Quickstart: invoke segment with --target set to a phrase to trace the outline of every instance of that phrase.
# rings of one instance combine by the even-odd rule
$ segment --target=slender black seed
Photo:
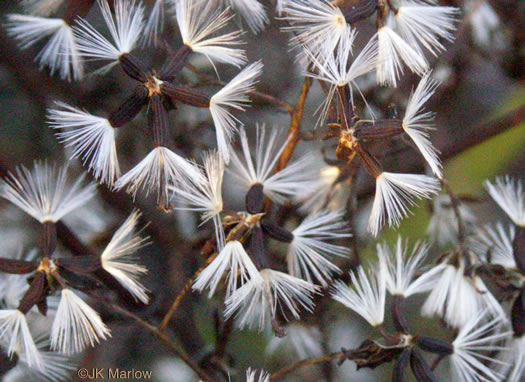
[[[391,119],[387,120],[378,120],[374,122],[363,122],[358,124],[354,131],[354,135],[357,139],[370,140],[377,140],[389,138],[402,134],[404,131],[402,127],[402,121],[397,119]]]
[[[433,374],[429,366],[424,359],[419,351],[414,347],[411,353],[410,362],[412,370],[418,382],[437,382],[437,380]]]
[[[397,331],[407,334],[409,333],[408,326],[404,313],[404,308],[405,296],[395,295],[393,298],[393,302],[391,306],[391,312],[393,320],[394,325]]]
[[[516,337],[522,337],[525,333],[525,288],[522,289],[520,293],[514,302],[512,308],[511,312],[511,316],[512,328]]]
[[[261,226],[264,233],[270,237],[281,242],[287,243],[291,243],[293,241],[294,237],[293,233],[263,218],[261,221]]]
[[[117,293],[120,302],[128,308],[134,311],[145,306],[142,302],[138,301],[109,273],[102,268],[100,268],[94,272],[94,274],[98,280],[102,282],[105,287]],[[56,225],[57,229],[57,233],[61,243],[63,245],[76,257],[87,256],[85,255],[95,256],[99,255],[89,247],[80,242],[73,232],[63,222],[59,221]]]
[[[129,53],[127,53],[120,56],[119,59],[122,68],[127,75],[133,79],[142,83],[146,83],[148,79],[146,71],[140,62],[137,57]]]
[[[70,271],[63,267],[59,267],[59,273],[61,278],[65,280],[67,284],[80,291],[89,292],[98,289],[102,287],[101,283],[91,276],[86,274],[78,274]]]
[[[155,147],[168,147],[169,143],[169,137],[168,114],[162,103],[162,96],[159,94],[153,94],[150,99],[150,106],[148,112],[148,124],[153,136],[153,140]]]
[[[525,273],[525,227],[521,227],[517,226],[516,228],[515,235],[513,243],[513,255],[518,268],[522,273]]]
[[[453,346],[449,343],[445,341],[425,336],[418,336],[416,341],[418,346],[423,350],[429,352],[441,355],[449,355],[453,354],[454,350]]]
[[[91,256],[82,256],[62,258],[58,259],[55,261],[58,266],[66,269],[69,271],[82,274],[91,273],[101,268],[102,266],[100,258],[97,256]]]
[[[42,257],[52,257],[52,256],[56,249],[57,243],[57,236],[55,223],[48,221],[42,224],[41,248],[42,252]]]
[[[404,377],[405,371],[409,363],[411,356],[412,351],[410,347],[406,347],[403,351],[400,356],[395,363],[393,368],[392,375],[392,382],[404,382]]]
[[[173,80],[178,73],[185,65],[187,61],[189,56],[192,52],[191,48],[185,45],[184,45],[176,51],[168,60],[161,69],[159,73],[159,78],[163,81],[169,81]]]
[[[263,232],[260,226],[256,226],[252,231],[250,238],[249,248],[248,252],[255,264],[259,270],[264,269],[269,267],[265,253]]]
[[[201,108],[209,108],[210,97],[199,92],[198,91],[186,86],[175,85],[168,82],[164,82],[161,86],[161,90],[166,96],[170,97],[173,101],[177,102],[181,102],[188,105]]]
[[[46,286],[47,284],[46,274],[43,272],[37,272],[34,276],[28,289],[22,298],[17,309],[21,312],[25,314],[36,304],[44,297],[47,290]]]
[[[117,110],[110,115],[109,120],[111,126],[115,128],[120,127],[124,125],[130,121],[139,113],[143,106],[147,103],[148,99],[149,92],[147,88],[142,85],[138,85],[135,89],[133,93]]]
[[[38,266],[38,264],[34,262],[30,262],[22,260],[10,259],[4,258],[0,258],[0,272],[3,272],[11,274],[26,274],[35,271]]]
[[[246,195],[245,200],[245,205],[246,209],[250,214],[254,214],[261,213],[264,207],[264,187],[261,183],[257,183],[252,185]]]

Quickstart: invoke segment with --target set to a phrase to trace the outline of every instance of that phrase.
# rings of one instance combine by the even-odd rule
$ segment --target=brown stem
[[[465,238],[465,229],[463,220],[460,213],[459,206],[459,201],[453,192],[449,185],[447,180],[443,178],[443,184],[446,191],[450,198],[452,207],[457,221],[458,227],[458,242],[461,248],[463,246]]]
[[[181,303],[184,297],[191,288],[194,281],[203,270],[215,259],[219,252],[216,252],[210,256],[206,261],[186,282],[182,289],[177,296],[172,305],[164,317],[160,325],[159,326],[159,330],[165,330],[170,320],[178,307]]]
[[[150,332],[172,352],[176,355],[192,369],[203,381],[211,382],[214,380],[209,375],[196,364],[193,360],[189,358],[187,354],[180,349],[163,333],[161,329],[154,326],[149,323],[138,316],[115,304],[111,304],[112,309],[126,317],[133,319],[138,324]]]
[[[343,352],[337,352],[317,357],[303,360],[291,365],[285,367],[273,373],[270,377],[270,381],[274,381],[282,378],[286,375],[300,368],[307,366],[314,365],[334,360],[343,356]]]
[[[291,117],[290,125],[288,133],[289,140],[279,159],[275,172],[277,172],[285,168],[290,160],[296,146],[300,140],[301,135],[300,130],[301,122],[304,111],[304,107],[307,95],[313,80],[309,77],[305,77],[299,98],[293,110]]]

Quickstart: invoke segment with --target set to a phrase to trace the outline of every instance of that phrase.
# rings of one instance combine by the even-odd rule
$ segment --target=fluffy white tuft
[[[384,315],[386,292],[386,286],[385,279],[380,269],[365,271],[361,265],[355,273],[351,272],[351,281],[354,289],[350,289],[346,284],[339,280],[335,282],[331,294],[333,299],[341,303],[361,316],[372,326],[376,327],[382,324],[384,320]]]
[[[238,281],[243,284],[252,279],[259,277],[259,273],[249,256],[244,249],[243,245],[238,241],[232,241],[227,243],[217,256],[199,275],[194,282],[193,289],[201,292],[206,288],[210,289],[208,295],[211,298],[214,294],[217,287],[225,272],[229,272],[226,292],[226,296],[230,296],[237,287]]]
[[[61,7],[65,0],[21,0],[21,5],[26,13],[34,16],[47,17],[54,13]]]
[[[199,0],[179,0],[175,2],[175,11],[178,24],[184,44],[190,48],[193,52],[197,52],[203,54],[211,61],[226,63],[239,67],[246,62],[245,51],[235,47],[243,43],[239,39],[242,33],[241,31],[232,32],[218,36],[212,37],[213,34],[227,25],[232,17],[228,9],[221,11],[217,8],[217,3],[213,1]]]
[[[390,226],[398,226],[402,218],[406,217],[409,213],[407,205],[414,206],[414,198],[430,198],[433,194],[437,194],[440,188],[439,181],[436,179],[425,175],[405,174],[399,174],[383,172],[376,179],[376,191],[368,226],[368,230],[376,237],[382,227],[387,221]]]
[[[148,270],[137,262],[133,255],[137,250],[146,245],[148,238],[142,238],[135,232],[137,223],[141,215],[139,211],[134,211],[114,234],[110,242],[101,255],[101,263],[103,268],[114,277],[137,299],[147,304],[149,300],[146,288],[137,279]]]
[[[137,192],[141,189],[146,191],[146,196],[152,191],[157,191],[160,199],[161,194],[167,197],[171,186],[175,185],[187,179],[197,179],[202,177],[199,171],[189,162],[167,148],[159,146],[154,149],[138,164],[132,169],[120,177],[115,184],[115,189],[119,190],[126,187],[126,191],[136,197]]]
[[[505,317],[505,313],[498,302],[486,287],[482,280],[476,275],[470,277],[464,274],[465,269],[462,262],[458,269],[453,265],[446,265],[438,280],[434,284],[432,291],[425,302],[421,310],[423,316],[431,317],[437,315],[445,320],[447,324],[454,328],[463,328],[473,316],[477,316],[485,311],[492,317]]]
[[[296,0],[294,1],[285,1],[282,8],[283,15],[282,19],[288,22],[290,25],[281,29],[284,31],[291,31],[294,35],[290,40],[292,46],[307,48],[315,56],[319,56],[322,63],[322,57],[329,57],[337,46],[348,36],[352,36],[351,40],[348,47],[351,53],[353,39],[356,33],[346,21],[344,16],[338,7],[325,0]],[[299,55],[301,61],[307,57]]]
[[[34,218],[42,223],[47,221],[56,222],[91,199],[96,194],[96,186],[93,182],[82,188],[85,173],[78,177],[72,186],[67,186],[67,167],[62,167],[57,170],[55,166],[51,167],[46,163],[35,162],[32,172],[23,166],[18,167],[15,174],[11,174],[5,181],[1,196],[7,199]]]
[[[381,268],[384,275],[388,291],[393,295],[398,295],[408,297],[416,293],[421,293],[431,289],[432,283],[421,283],[422,279],[416,277],[420,271],[428,251],[429,246],[421,242],[416,242],[411,252],[408,250],[408,246],[399,236],[394,250],[392,252],[385,243],[376,245]]]
[[[381,84],[396,87],[398,80],[403,73],[402,62],[406,64],[411,71],[419,75],[423,75],[428,69],[428,64],[423,54],[414,49],[390,28],[386,26],[379,28],[377,33],[378,41],[378,49],[379,51],[377,69],[377,81]]]
[[[61,298],[51,330],[51,349],[69,355],[81,352],[87,346],[93,346],[100,341],[100,339],[104,340],[111,336],[110,331],[102,321],[98,313],[94,310],[72,291],[68,289],[63,289],[61,293]]]
[[[483,257],[490,257],[490,264],[498,264],[508,269],[516,269],[517,265],[514,256],[513,243],[515,236],[515,226],[510,224],[506,227],[503,223],[497,222],[494,226],[488,224],[478,229],[474,238],[473,238],[471,246],[478,256]]]
[[[459,13],[459,9],[454,7],[436,6],[430,6],[413,3],[407,3],[398,8],[395,18],[396,26],[403,38],[407,41],[409,45],[421,51],[421,47],[425,47],[430,52],[437,57],[438,53],[445,50],[445,48],[438,39],[442,38],[448,41],[453,41],[454,37],[452,32],[455,30],[454,23],[456,20],[455,16]]]
[[[257,371],[250,368],[246,371],[246,382],[270,382],[270,374],[264,371],[257,372]]]
[[[502,323],[502,317],[495,318],[481,325],[481,323],[487,319],[487,312],[481,312],[478,314],[472,315],[458,334],[453,343],[454,352],[451,356],[451,360],[454,371],[457,377],[461,382],[479,381],[502,381],[505,376],[494,369],[493,364],[504,364],[495,357],[488,354],[508,349],[497,344],[498,341],[504,341],[510,337],[511,332],[501,332],[499,329]]]
[[[263,269],[258,277],[254,277],[232,293],[226,300],[225,317],[229,318],[235,313],[240,319],[239,325],[242,329],[247,326],[251,328],[257,327],[259,330],[263,330],[269,314],[274,319],[277,312],[277,306],[287,320],[286,312],[290,312],[295,319],[300,319],[299,311],[301,307],[310,313],[313,309],[313,295],[319,292],[318,287],[310,283],[287,274],[269,269]]]
[[[20,310],[0,310],[0,339],[8,338],[8,346],[7,353],[10,358],[16,353],[22,354],[27,364],[31,367],[42,368],[42,361],[41,356],[33,340],[25,315]]]
[[[293,276],[298,277],[310,282],[318,281],[322,286],[326,287],[331,279],[331,273],[340,273],[340,269],[334,264],[330,260],[332,256],[345,256],[349,254],[350,250],[343,246],[332,244],[326,241],[350,237],[349,228],[348,223],[343,220],[344,210],[334,211],[324,210],[306,217],[301,223],[293,232],[293,238],[288,250],[287,259],[288,271]]]
[[[120,171],[115,141],[115,130],[107,119],[96,116],[82,110],[61,102],[56,102],[57,109],[49,109],[47,118],[50,126],[54,129],[58,129],[63,130],[56,135],[61,143],[65,143],[65,147],[73,146],[73,151],[72,158],[82,158],[83,163],[88,165],[97,179],[111,186],[120,175]]]
[[[441,165],[438,155],[438,151],[434,147],[430,139],[428,131],[434,128],[432,123],[433,117],[433,113],[429,111],[424,112],[423,106],[434,93],[439,83],[430,78],[431,73],[429,71],[420,81],[415,91],[411,93],[407,106],[402,124],[404,130],[416,145],[436,176],[441,179],[442,178]]]
[[[257,77],[259,77],[261,73],[263,65],[260,60],[246,67],[239,73],[224,87],[211,97],[209,104],[209,109],[213,119],[216,129],[217,141],[219,153],[223,156],[225,163],[228,164],[230,159],[230,153],[231,149],[230,145],[233,135],[237,130],[237,124],[243,124],[227,109],[245,110],[244,105],[250,102],[248,93],[254,90]]]
[[[277,138],[280,132],[275,129],[271,130],[268,139],[267,134],[268,129],[263,125],[256,125],[257,133],[255,151],[255,165],[253,159],[244,127],[240,129],[240,137],[244,161],[239,158],[236,153],[232,151],[232,164],[228,171],[239,183],[243,187],[247,190],[253,185],[259,183],[263,185],[263,190],[266,196],[279,203],[285,202],[287,198],[293,197],[302,191],[312,186],[316,181],[318,174],[313,163],[316,158],[312,155],[307,155],[291,163],[284,169],[276,173],[273,172],[277,162],[288,141],[284,142],[281,147],[277,149]]]
[[[491,183],[485,180],[484,185],[490,195],[513,222],[516,226],[525,227],[525,194],[523,191],[523,185],[521,180],[514,179],[508,176],[503,177],[497,177],[494,184]]]
[[[49,40],[35,58],[39,63],[41,70],[44,66],[49,67],[51,74],[58,72],[61,78],[67,80],[81,80],[84,74],[83,65],[79,53],[78,43],[74,36],[72,28],[62,19],[58,18],[46,18],[34,16],[12,14],[8,16],[8,21],[6,26],[8,35],[14,37],[19,43],[22,49],[28,48],[44,38],[50,36]]]
[[[257,33],[263,30],[269,22],[264,6],[257,0],[226,0],[234,11],[240,12],[239,13],[253,33]]]
[[[204,164],[205,176],[200,179],[191,179],[177,187],[172,188],[175,201],[183,205],[182,207],[177,207],[175,209],[196,211],[201,213],[201,218],[202,224],[212,219],[215,226],[217,242],[220,250],[225,245],[225,239],[224,230],[220,215],[223,209],[222,186],[224,174],[224,162],[221,156],[215,152],[209,152],[204,157]]]
[[[135,0],[115,0],[114,5],[115,17],[113,17],[111,10],[107,1],[103,0],[98,0],[98,4],[102,12],[103,17],[113,39],[113,43],[109,41],[92,26],[84,20],[80,19],[74,27],[75,36],[77,37],[79,49],[83,56],[89,59],[113,61],[108,68],[117,63],[121,55],[129,53],[136,47],[138,42],[142,35],[144,29],[143,6]]]

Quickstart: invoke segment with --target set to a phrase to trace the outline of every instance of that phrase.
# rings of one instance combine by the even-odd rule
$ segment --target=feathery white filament
[[[42,223],[47,221],[56,222],[91,199],[96,194],[96,186],[93,182],[82,188],[85,174],[80,175],[72,186],[67,186],[67,167],[62,167],[57,170],[55,166],[51,167],[46,163],[35,162],[32,172],[23,166],[18,167],[15,174],[11,174],[5,181],[6,185],[3,189],[1,196],[8,200]]]
[[[442,38],[448,41],[453,41],[454,37],[453,33],[454,29],[455,16],[460,10],[454,7],[420,5],[416,3],[409,3],[401,6],[395,15],[396,27],[400,32],[402,37],[407,41],[409,45],[421,51],[421,46],[423,46],[437,58],[438,53],[446,49],[438,39]]]
[[[148,271],[145,267],[137,263],[133,255],[137,250],[146,245],[148,238],[141,238],[135,231],[138,220],[141,215],[139,211],[134,211],[114,234],[110,242],[101,255],[101,263],[103,268],[112,275],[137,299],[146,304],[149,300],[146,289],[138,280],[141,275]]]
[[[120,56],[124,54],[129,53],[136,47],[138,41],[141,37],[144,27],[143,6],[135,0],[114,0],[115,19],[113,16],[111,10],[107,1],[101,0],[97,0],[107,26],[113,40],[113,44],[109,41],[92,26],[84,20],[80,19],[74,27],[75,36],[77,37],[79,49],[83,56],[90,59],[106,60],[118,62]]]
[[[165,4],[167,0],[155,0],[154,4],[150,12],[150,14],[146,22],[145,21],[144,31],[142,39],[143,45],[152,45],[157,46],[159,42],[159,35],[162,31],[164,27],[165,19],[165,9],[166,5]]]
[[[64,0],[22,0],[21,5],[26,13],[34,16],[47,17],[52,14],[55,13],[64,2]]]
[[[193,52],[197,52],[202,54],[212,61],[230,64],[239,67],[246,62],[245,51],[234,47],[243,43],[238,39],[242,33],[241,31],[232,32],[218,36],[212,37],[214,33],[226,26],[232,17],[229,13],[229,9],[221,11],[216,8],[216,2],[203,0],[179,0],[175,2],[175,11],[178,24],[184,44],[190,48]]]
[[[48,123],[54,129],[64,130],[56,135],[61,143],[65,143],[65,147],[73,146],[73,153],[71,159],[76,158],[82,158],[83,163],[87,165],[93,172],[94,176],[102,182],[112,186],[116,179],[120,176],[120,172],[115,141],[115,130],[107,119],[96,116],[62,102],[56,102],[57,109],[48,109]]]
[[[430,198],[432,194],[437,194],[440,188],[438,180],[429,176],[410,174],[401,174],[382,172],[376,179],[376,191],[368,226],[368,230],[376,237],[382,227],[387,221],[390,226],[398,226],[402,218],[406,217],[409,213],[408,206],[414,206],[414,198]]]
[[[344,16],[338,7],[325,0],[296,0],[284,2],[282,9],[284,15],[282,19],[289,22],[290,26],[281,28],[284,31],[289,31],[294,33],[294,37],[290,38],[290,43],[294,46],[305,47],[315,56],[319,56],[321,61],[323,57],[327,57],[332,54],[337,45],[348,36],[352,36],[351,40],[348,47],[351,53],[353,40],[355,36],[355,32],[346,21]],[[304,56],[298,58],[302,60]]]
[[[337,87],[349,86],[351,93],[351,100],[353,103],[353,90],[356,89],[360,92],[359,88],[356,83],[357,78],[371,72],[376,69],[378,56],[378,48],[376,36],[374,35],[367,44],[352,61],[352,46],[355,35],[353,34],[342,35],[334,51],[323,52],[316,55],[310,51],[308,47],[304,47],[304,53],[312,64],[315,70],[309,70],[305,67],[304,75],[329,83],[331,85],[325,100],[320,107],[321,113],[316,126],[324,122]]]
[[[175,209],[196,211],[201,213],[201,218],[202,224],[212,219],[215,226],[217,243],[220,250],[224,245],[224,230],[220,215],[223,209],[222,188],[224,173],[224,162],[221,156],[217,152],[212,152],[205,155],[204,160],[204,168],[206,177],[202,176],[202,179],[190,179],[179,186],[171,188],[174,195],[175,201],[185,206],[177,207]]]
[[[247,66],[240,72],[224,87],[211,97],[209,104],[209,109],[216,128],[217,141],[219,153],[223,156],[225,163],[228,164],[230,159],[230,145],[234,132],[237,131],[237,124],[243,124],[228,110],[228,108],[244,111],[244,106],[250,102],[248,93],[254,90],[257,77],[261,74],[263,65],[260,60]]]
[[[386,283],[382,273],[379,269],[375,272],[370,269],[367,273],[361,265],[356,271],[351,273],[351,281],[354,289],[350,289],[346,284],[339,280],[335,282],[331,295],[333,299],[341,303],[361,316],[371,325],[375,327],[383,324],[386,293]]]
[[[451,356],[451,360],[453,368],[459,380],[463,382],[478,381],[501,381],[504,376],[495,370],[490,364],[505,364],[492,356],[487,355],[487,352],[491,352],[503,350],[507,350],[507,348],[497,345],[497,341],[504,341],[510,337],[511,332],[502,332],[498,329],[502,323],[502,317],[495,318],[481,325],[482,322],[487,319],[487,312],[479,312],[481,313],[470,316],[464,327],[459,332],[453,343],[454,352]]]
[[[515,235],[515,226],[509,223],[507,227],[502,223],[498,221],[495,226],[490,225],[486,225],[479,229],[478,230],[471,246],[475,250],[478,255],[484,257],[490,254],[491,264],[498,264],[508,269],[515,269],[517,266],[513,252],[513,243]]]
[[[263,30],[266,24],[270,23],[264,7],[258,0],[225,0],[229,3],[233,10],[238,11],[249,27],[253,33],[257,33]]]
[[[242,329],[247,326],[251,328],[256,327],[261,331],[264,327],[269,313],[274,318],[278,307],[286,319],[286,312],[290,312],[295,319],[299,319],[299,308],[301,307],[310,312],[313,310],[313,303],[312,299],[314,294],[318,293],[318,287],[306,281],[294,277],[287,274],[269,269],[263,269],[258,277],[254,277],[232,293],[226,300],[225,317],[230,318],[235,312],[240,319],[239,325]]]
[[[516,226],[525,227],[525,194],[523,190],[523,184],[521,180],[514,179],[508,176],[503,177],[497,177],[494,184],[487,181],[484,182],[484,186],[490,195],[494,200],[513,222]]]
[[[241,146],[243,151],[244,161],[240,159],[235,152],[232,152],[232,164],[228,171],[243,187],[247,189],[254,184],[261,183],[264,187],[263,189],[266,196],[279,203],[283,203],[287,197],[292,197],[314,184],[318,175],[313,164],[315,160],[314,155],[307,155],[291,163],[285,168],[275,174],[273,171],[282,152],[286,146],[287,141],[279,148],[277,148],[277,138],[279,133],[276,129],[272,129],[268,140],[266,137],[267,128],[263,125],[256,125],[257,131],[255,153],[255,165],[251,155],[251,151],[248,142],[247,136],[244,128],[240,128],[240,136]]]
[[[390,28],[386,26],[382,26],[377,32],[378,40],[378,50],[377,79],[378,83],[384,85],[397,86],[397,81],[403,73],[402,61],[408,66],[411,71],[421,76],[428,70],[428,64],[423,54],[414,49]]]
[[[87,346],[93,346],[101,340],[111,337],[110,331],[102,321],[98,313],[94,310],[72,291],[68,289],[63,289],[61,293],[61,298],[51,330],[51,349],[69,355],[81,352]]]
[[[219,254],[199,275],[194,282],[193,289],[202,292],[205,288],[209,288],[208,297],[212,297],[224,273],[229,271],[226,292],[226,296],[230,296],[236,288],[239,280],[241,285],[252,279],[259,277],[259,273],[257,269],[239,241],[231,241],[226,244]]]
[[[423,112],[423,106],[433,94],[440,84],[430,78],[430,72],[428,72],[420,81],[415,91],[411,93],[407,106],[402,124],[403,129],[410,137],[416,145],[436,176],[441,179],[442,178],[441,165],[438,155],[438,151],[435,149],[430,140],[428,131],[434,129],[432,122],[434,116],[432,112],[428,111]]]
[[[7,353],[10,358],[16,353],[22,354],[29,367],[42,368],[42,359],[33,339],[27,323],[26,316],[20,311],[16,309],[14,310],[0,310],[0,338],[8,338],[8,346]]]
[[[468,322],[471,317],[476,316],[485,311],[492,317],[506,317],[500,305],[478,276],[469,277],[464,274],[464,264],[457,268],[453,265],[447,264],[438,280],[434,283],[434,287],[424,304],[421,310],[423,316],[431,317],[437,315],[442,318],[453,328],[463,328]]]
[[[246,382],[270,382],[270,374],[261,370],[258,374],[256,370],[252,370],[250,367],[246,372]],[[258,376],[257,380],[256,381],[257,374]]]
[[[152,191],[158,191],[159,197],[163,192],[163,195],[168,196],[170,187],[186,179],[197,179],[202,177],[199,171],[185,159],[167,148],[159,146],[154,149],[138,164],[132,169],[120,177],[115,184],[115,189],[119,190],[126,187],[126,191],[135,197],[137,193],[140,189],[145,190],[147,196]]]
[[[298,227],[293,232],[293,238],[288,250],[287,259],[288,271],[293,276],[298,277],[310,282],[318,281],[321,285],[326,287],[331,279],[331,273],[339,273],[340,269],[334,264],[330,260],[332,256],[340,256],[344,257],[348,255],[350,250],[343,246],[332,244],[326,241],[350,237],[349,228],[348,223],[343,220],[344,210],[334,211],[324,210],[306,217]]]
[[[77,370],[77,367],[72,359],[59,353],[49,351],[49,339],[48,335],[41,333],[34,336],[35,340],[35,344],[39,352],[41,361],[39,368],[29,364],[25,354],[18,353],[20,369],[15,375],[22,379],[14,379],[14,380],[46,382],[67,382],[70,378],[73,371]],[[11,372],[9,375],[4,377],[4,381],[7,380],[11,381]]]
[[[416,242],[411,252],[409,252],[407,242],[404,243],[399,235],[394,251],[391,251],[385,243],[377,245],[377,249],[381,270],[384,274],[387,289],[393,295],[398,295],[408,297],[416,293],[422,293],[432,288],[431,283],[423,283],[416,281],[416,276],[419,272],[425,259],[429,246],[421,242]]]
[[[62,19],[58,18],[46,18],[24,15],[12,14],[8,16],[7,33],[18,41],[22,49],[28,48],[47,36],[51,36],[49,40],[35,58],[39,63],[41,69],[45,66],[49,67],[52,75],[57,71],[61,78],[65,80],[80,80],[83,76],[83,65],[81,61],[76,40],[74,36],[72,28]]]

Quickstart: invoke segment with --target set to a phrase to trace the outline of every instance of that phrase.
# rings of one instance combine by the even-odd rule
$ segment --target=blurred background
[[[481,182],[501,174],[510,174],[523,179],[525,168],[525,2],[506,0],[480,1],[439,1],[462,9],[455,42],[446,44],[447,51],[436,58],[429,57],[435,75],[442,83],[428,105],[436,114],[436,129],[432,134],[432,141],[442,154],[445,175],[453,191],[464,198],[480,223],[504,217],[493,203],[488,203]],[[0,164],[10,170],[21,164],[30,167],[35,159],[65,164],[71,152],[58,142],[53,131],[46,125],[46,110],[57,100],[84,108],[95,115],[108,116],[131,94],[134,85],[118,66],[103,76],[92,75],[79,82],[68,83],[40,68],[35,60],[43,42],[22,51],[0,25]],[[319,355],[357,346],[366,338],[374,338],[362,319],[335,303],[325,300],[320,308],[302,322],[290,324],[288,338],[276,342],[272,334],[232,329],[223,357],[213,356],[217,336],[224,328],[221,296],[211,300],[194,293],[187,295],[171,323],[168,333],[188,354],[202,364],[217,363],[229,369],[233,381],[244,381],[244,370],[250,367],[274,371],[307,356]],[[159,322],[186,281],[203,262],[200,249],[212,233],[212,226],[199,227],[199,217],[191,213],[177,212],[167,215],[156,209],[154,199],[139,195],[135,201],[123,193],[115,193],[100,185],[96,200],[70,215],[66,222],[85,244],[99,252],[135,206],[143,210],[143,224],[150,222],[145,231],[153,243],[140,251],[139,256],[150,271],[143,282],[151,292],[152,304],[134,312],[151,323]],[[181,382],[197,380],[190,370],[149,333],[96,301],[91,302],[112,330],[113,338],[87,351],[75,361],[81,366],[134,368],[153,371],[153,380],[159,382]],[[273,3],[265,1],[271,21],[264,32],[244,34],[249,62],[263,59],[264,71],[256,89],[295,105],[303,83],[303,77],[288,44],[289,34],[279,32],[284,23],[275,19]],[[374,255],[376,242],[393,242],[399,234],[409,237],[410,243],[426,237],[433,203],[422,203],[398,230],[387,229],[374,241],[365,233],[366,221],[374,188],[370,178],[361,171],[356,178],[354,192],[356,211],[352,216],[352,225],[357,239],[354,245],[362,260]],[[198,159],[204,150],[215,147],[215,132],[208,112],[182,106],[169,114],[173,147],[188,157]],[[2,250],[7,252],[38,246],[39,224],[0,200]],[[329,365],[306,367],[286,377],[285,381],[321,381],[326,375],[334,381],[389,381],[391,364],[356,372],[354,364],[347,362],[340,368],[333,362]],[[130,170],[151,148],[151,137],[147,134],[145,113],[141,112],[133,121],[119,131],[117,143],[122,171]],[[397,89],[376,87],[373,79],[360,84],[366,98],[378,116],[384,116],[389,105],[394,104],[403,111],[411,89],[417,85],[418,77],[405,73]],[[387,171],[425,173],[423,159],[405,139],[396,138],[376,149]],[[258,122],[282,129],[283,140],[290,124],[289,113],[275,106],[256,99],[246,113],[238,114],[249,130]],[[323,88],[315,81],[307,97],[302,131],[313,131],[317,120],[316,110],[324,98]],[[167,55],[167,46],[136,51],[147,68],[159,68]],[[438,321],[418,319],[417,313],[423,300],[414,299],[411,308],[414,328],[424,331],[437,331]],[[373,34],[373,19],[358,23],[357,52]],[[164,38],[171,50],[181,45],[174,20],[167,20]],[[326,148],[333,158],[333,143],[305,141],[299,144],[296,154]],[[228,204],[242,208],[242,198],[228,182],[223,191]],[[1,1],[0,6],[0,24],[7,14],[23,12],[16,1]],[[198,70],[211,76],[215,73],[207,60],[194,54],[190,61]],[[217,68],[223,82],[231,79],[237,70],[220,64]],[[179,80],[183,83],[197,83],[201,80],[192,71],[184,69]],[[94,7],[86,18],[96,26],[103,26],[99,11]],[[72,164],[71,176],[78,176],[83,168],[78,161]],[[454,244],[433,246],[436,256]],[[356,260],[354,256],[344,265],[348,270]],[[88,63],[88,73],[99,66]],[[358,109],[366,116],[363,105],[358,102]],[[202,86],[209,93],[214,86]],[[291,341],[305,341],[294,347]],[[296,353],[297,348],[306,350],[304,354]]]

